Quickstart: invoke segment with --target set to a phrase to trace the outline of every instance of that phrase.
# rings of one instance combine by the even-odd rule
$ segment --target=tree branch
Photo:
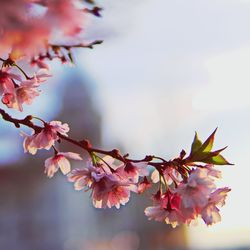
[[[81,148],[86,151],[91,155],[92,153],[96,153],[111,156],[111,157],[120,161],[126,164],[127,163],[131,163],[148,162],[148,165],[155,167],[158,171],[162,172],[164,168],[170,167],[170,166],[178,168],[182,165],[185,164],[185,160],[182,160],[178,158],[168,161],[160,157],[157,157],[152,155],[148,155],[144,157],[144,158],[140,160],[132,159],[127,158],[128,154],[122,156],[119,150],[117,149],[109,150],[105,150],[92,147],[89,141],[88,140],[84,140],[78,141],[71,138],[58,133],[59,138],[72,144]],[[33,123],[32,120],[34,117],[30,116],[27,116],[23,119],[17,119],[12,117],[2,109],[0,107],[0,113],[2,116],[3,120],[12,123],[18,128],[22,125],[23,125],[32,129],[37,133],[42,132],[40,131],[44,128],[39,126],[38,126]],[[153,162],[154,158],[155,159],[161,160],[161,162]]]

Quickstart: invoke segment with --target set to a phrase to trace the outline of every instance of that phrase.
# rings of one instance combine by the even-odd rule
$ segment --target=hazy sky
[[[215,127],[219,127],[216,144],[217,148],[226,145],[230,145],[224,154],[231,162],[235,163],[235,167],[221,167],[225,178],[217,185],[226,185],[232,188],[227,204],[222,210],[223,222],[210,228],[204,227],[196,227],[191,229],[191,241],[197,248],[242,245],[250,245],[250,220],[249,216],[250,204],[248,197],[249,167],[248,157],[250,152],[249,144],[250,140],[250,100],[249,96],[250,72],[250,1],[232,0],[219,1],[211,0],[170,1],[166,0],[124,1],[104,1],[104,19],[98,22],[97,32],[105,37],[105,43],[94,51],[87,51],[82,54],[82,67],[86,68],[95,81],[98,87],[98,97],[96,102],[103,112],[104,145],[111,146],[123,144],[126,149],[138,156],[149,153],[158,153],[166,157],[175,157],[183,147],[188,151],[196,129],[204,140]]]

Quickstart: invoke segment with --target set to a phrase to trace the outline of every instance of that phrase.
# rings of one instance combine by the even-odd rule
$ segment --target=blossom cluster
[[[15,73],[11,72],[11,68],[5,67],[0,70],[0,96],[2,96],[1,102],[9,108],[16,109],[23,112],[23,104],[32,104],[33,100],[40,94],[39,86],[51,75],[45,70],[39,70],[32,78],[26,79],[22,79],[22,75]]]
[[[91,191],[91,198],[95,208],[119,208],[129,202],[132,192],[139,195],[148,190],[157,190],[152,196],[153,204],[145,209],[145,215],[151,220],[162,221],[174,227],[181,224],[188,224],[201,217],[208,226],[221,220],[219,207],[225,205],[225,199],[230,189],[226,187],[222,188],[217,188],[214,181],[221,176],[221,172],[215,169],[214,165],[231,165],[221,154],[224,148],[212,152],[215,130],[203,144],[196,133],[189,156],[183,149],[178,157],[168,161],[163,158],[150,155],[141,160],[130,159],[128,154],[123,155],[116,149],[109,151],[93,148],[88,141],[77,141],[68,136],[69,128],[68,124],[57,121],[46,122],[37,117],[29,116],[23,119],[12,118],[5,110],[0,108],[0,114],[5,121],[12,123],[18,128],[22,125],[32,129],[32,135],[21,133],[24,138],[23,145],[24,151],[34,155],[40,150],[53,150],[53,155],[45,160],[44,173],[51,179],[59,170],[66,176],[68,181],[73,183],[76,190]],[[40,94],[40,87],[51,75],[49,71],[48,61],[59,59],[62,63],[73,62],[71,48],[91,48],[97,44],[101,44],[98,40],[87,44],[81,43],[81,33],[85,19],[85,14],[90,13],[100,17],[100,8],[96,6],[91,9],[86,8],[84,4],[92,1],[84,0],[9,0],[1,2],[0,15],[0,60],[2,64],[0,71],[0,95],[1,101],[6,107],[23,111],[23,104],[32,104],[33,100]],[[88,153],[88,159],[74,152],[60,152],[57,145],[63,141],[67,141],[84,150]],[[73,169],[72,170],[70,160],[76,160],[81,162],[82,167]],[[33,71],[27,74],[19,64],[24,65]],[[34,120],[42,122],[42,126],[35,125]],[[68,43],[74,41],[73,45]]]
[[[148,175],[147,163],[145,162],[130,164],[132,163],[116,165],[115,166],[114,161],[115,160],[107,156],[94,163],[90,160],[85,167],[80,169],[75,169],[68,175],[68,179],[70,182],[74,182],[74,186],[76,190],[88,189],[92,190],[91,194],[94,207],[99,208],[110,208],[114,206],[119,209],[121,205],[125,205],[129,200],[131,191],[135,192],[139,192],[140,186],[142,183],[138,185],[139,177]]]
[[[42,49],[45,49],[49,42],[65,36],[69,37],[74,37],[79,34],[83,27],[84,17],[84,13],[81,7],[77,7],[77,2],[81,2],[74,0],[11,0],[7,1],[1,1],[0,18],[1,47],[0,54],[8,52],[14,60],[23,56],[34,56],[40,53]]]
[[[221,188],[217,188],[215,184],[215,179],[221,178],[221,172],[215,169],[214,165],[230,165],[220,153],[223,149],[211,152],[214,140],[215,130],[203,144],[196,134],[192,145],[190,155],[184,159],[185,153],[183,150],[179,157],[167,162],[163,158],[152,156],[148,156],[141,160],[135,160],[129,159],[125,156],[121,157],[117,151],[115,155],[108,155],[101,157],[88,145],[85,149],[89,152],[90,157],[82,168],[76,168],[71,170],[69,159],[76,160],[84,160],[80,155],[72,152],[59,152],[56,148],[56,143],[60,138],[68,138],[69,126],[58,121],[51,121],[38,130],[34,131],[32,135],[24,135],[24,151],[34,154],[40,149],[47,149],[54,148],[54,155],[45,161],[45,174],[51,178],[60,169],[63,174],[66,175],[69,182],[73,182],[75,190],[91,190],[91,196],[94,207],[99,208],[109,208],[114,207],[119,208],[130,200],[131,192],[142,194],[145,190],[150,189],[153,185],[157,185],[158,189],[156,193],[152,195],[153,204],[145,209],[145,215],[151,220],[164,221],[174,227],[181,224],[189,224],[196,219],[201,217],[208,226],[221,220],[219,207],[224,206],[227,193],[231,190],[227,187]],[[149,179],[151,167],[156,167]],[[200,165],[195,162],[200,162],[206,164]],[[158,158],[158,162],[153,161]]]
[[[226,187],[216,189],[214,178],[218,178],[220,176],[220,172],[210,165],[207,165],[202,168],[198,168],[191,170],[187,181],[181,180],[177,182],[172,186],[167,186],[168,188],[163,192],[160,190],[152,197],[153,201],[153,206],[147,207],[145,211],[146,216],[157,221],[164,221],[168,224],[170,224],[174,227],[182,223],[189,224],[197,218],[201,217],[208,226],[221,220],[218,206],[223,206],[225,203],[225,199],[230,189]]]
[[[73,63],[71,48],[84,47],[91,48],[102,41],[97,41],[87,44],[82,43],[82,35],[85,25],[86,13],[91,13],[98,16],[100,8],[96,7],[90,10],[85,7],[84,1],[76,0],[10,0],[1,2],[0,15],[0,61],[2,61],[2,67],[0,71],[0,95],[2,103],[11,108],[23,111],[23,104],[32,104],[35,97],[39,96],[40,92],[39,87],[50,75],[48,62],[56,58],[63,63]],[[33,74],[30,76],[19,66],[19,62]]]

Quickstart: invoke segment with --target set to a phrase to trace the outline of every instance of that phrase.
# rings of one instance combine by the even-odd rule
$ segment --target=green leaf
[[[188,162],[199,162],[217,165],[234,165],[230,163],[220,154],[220,153],[228,147],[225,147],[211,152],[213,146],[215,135],[217,128],[213,131],[213,132],[206,140],[203,144],[198,138],[198,134],[196,133],[191,147],[191,151],[190,154],[187,159]]]
[[[199,150],[199,151],[204,152],[210,152],[213,146],[215,135],[215,134],[217,130],[217,127],[213,132],[202,145]]]
[[[195,153],[195,154],[192,158],[195,163],[195,161],[199,162],[202,162],[207,163],[206,160],[210,160],[213,157],[215,157],[219,155],[223,150],[227,148],[228,147],[224,147],[224,148],[217,150],[213,152],[201,152],[199,151]]]
[[[220,165],[234,165],[230,163],[223,157],[223,156],[219,154],[220,155],[214,156],[212,157],[203,161],[204,162],[209,164]]]
[[[199,150],[199,149],[202,145],[202,142],[199,140],[197,132],[195,132],[195,136],[191,147],[191,151],[190,155],[192,155]]]
[[[213,157],[214,157],[213,153],[211,152],[202,152],[198,151],[192,158],[193,162],[204,162],[204,161]]]
[[[212,154],[210,155],[217,156],[218,155],[227,148],[227,146],[225,147],[209,153]]]

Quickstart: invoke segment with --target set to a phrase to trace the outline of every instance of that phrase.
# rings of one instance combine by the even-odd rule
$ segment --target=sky
[[[97,88],[97,103],[103,115],[103,143],[108,147],[121,145],[134,156],[141,157],[148,153],[159,154],[167,158],[175,157],[182,148],[189,150],[195,130],[203,140],[218,126],[215,148],[219,148],[228,145],[224,154],[235,166],[226,166],[218,168],[223,171],[223,179],[218,182],[218,186],[228,186],[233,189],[228,198],[226,206],[222,208],[222,222],[211,227],[203,226],[201,222],[196,226],[190,228],[190,244],[198,249],[240,246],[250,245],[250,219],[248,215],[250,208],[250,203],[248,197],[249,162],[248,162],[250,134],[250,100],[249,96],[250,88],[250,33],[249,29],[250,17],[250,1],[232,0],[221,1],[193,0],[188,1],[149,0],[141,1],[114,1],[104,1],[104,18],[99,22],[94,22],[97,33],[104,36],[105,40],[104,44],[93,51],[84,51],[81,56],[82,64],[95,81]]]

